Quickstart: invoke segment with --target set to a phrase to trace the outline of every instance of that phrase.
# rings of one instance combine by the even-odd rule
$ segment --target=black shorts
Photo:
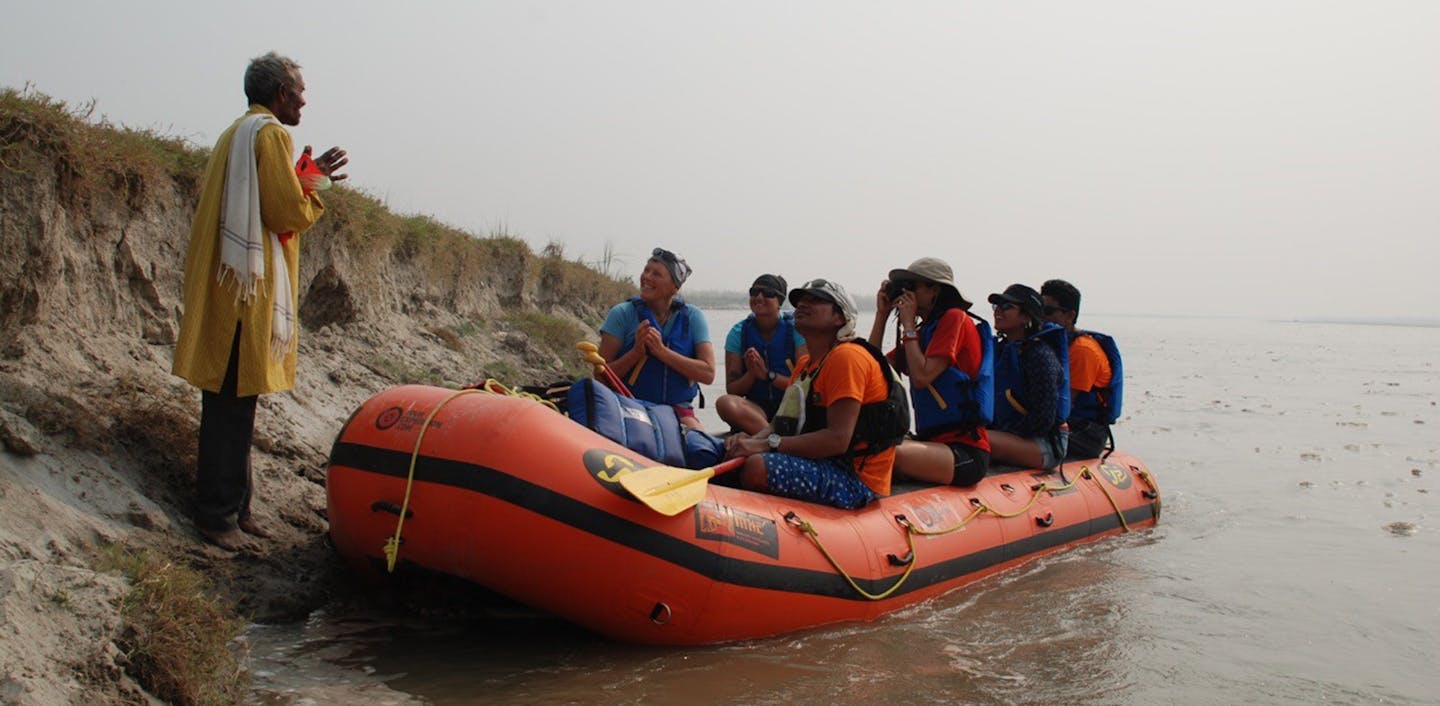
[[[954,470],[951,484],[957,486],[969,486],[974,485],[984,478],[989,469],[990,459],[990,453],[982,449],[970,445],[959,443],[947,443],[954,460]]]
[[[1088,420],[1070,420],[1069,425],[1070,429],[1066,459],[1078,460],[1098,458],[1105,448],[1108,442],[1110,433],[1109,426],[1099,422]]]

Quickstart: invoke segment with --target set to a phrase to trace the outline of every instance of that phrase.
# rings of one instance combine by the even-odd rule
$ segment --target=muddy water
[[[463,625],[356,609],[320,611],[302,625],[255,626],[250,632],[258,698],[268,703],[1097,703],[1440,703],[1440,392],[1440,329],[1199,319],[1095,317],[1084,323],[1117,336],[1127,356],[1127,417],[1116,430],[1121,446],[1145,458],[1160,480],[1165,508],[1159,527],[1056,555],[878,621],[741,644],[695,649],[654,649],[614,644],[560,623],[522,615]],[[711,319],[717,338],[739,314],[716,313]]]

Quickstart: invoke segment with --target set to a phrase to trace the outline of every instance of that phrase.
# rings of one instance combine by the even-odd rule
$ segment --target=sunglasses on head
[[[779,299],[783,298],[782,293],[772,289],[761,287],[753,287],[749,289],[749,297],[762,296],[775,299]]]

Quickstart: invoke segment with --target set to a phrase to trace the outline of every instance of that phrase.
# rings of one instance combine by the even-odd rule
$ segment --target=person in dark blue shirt
[[[1068,432],[1065,423],[1069,405],[1068,352],[1063,328],[1044,321],[1042,297],[1033,288],[1020,284],[1012,284],[1002,293],[990,294],[989,299],[994,312],[994,327],[998,334],[995,351],[994,420],[989,429],[992,462],[1028,468],[1052,469],[1065,457]]]

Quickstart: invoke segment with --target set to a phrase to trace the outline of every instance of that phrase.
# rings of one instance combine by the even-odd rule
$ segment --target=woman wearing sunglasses
[[[718,416],[733,428],[753,435],[766,427],[778,408],[785,390],[790,384],[794,362],[806,354],[804,339],[794,327],[792,312],[780,312],[788,288],[785,279],[775,274],[763,274],[756,278],[749,291],[750,315],[733,326],[725,341],[726,394],[716,401],[715,408]]]
[[[625,379],[637,399],[671,405],[686,427],[700,428],[692,404],[701,384],[710,384],[714,378],[714,356],[707,322],[702,312],[679,298],[679,290],[692,271],[684,259],[663,248],[654,248],[640,276],[640,294],[612,307],[601,327],[599,351],[617,375]]]
[[[1053,469],[1065,457],[1068,431],[1064,423],[1068,416],[1070,399],[1067,346],[1063,328],[1044,320],[1042,297],[1033,288],[1020,284],[1012,284],[1002,293],[991,294],[988,299],[993,306],[995,327],[999,335],[995,349],[994,418],[990,431],[992,461],[1027,468]]]
[[[876,347],[882,341],[889,316],[893,311],[898,322],[897,348],[888,354],[897,371],[908,376],[917,438],[905,440],[897,449],[893,471],[910,479],[939,484],[973,485],[983,478],[989,467],[991,446],[985,425],[991,406],[990,330],[987,323],[968,313],[972,304],[961,295],[954,282],[951,266],[939,258],[923,257],[904,269],[892,270],[876,295],[876,313],[869,339]]]

